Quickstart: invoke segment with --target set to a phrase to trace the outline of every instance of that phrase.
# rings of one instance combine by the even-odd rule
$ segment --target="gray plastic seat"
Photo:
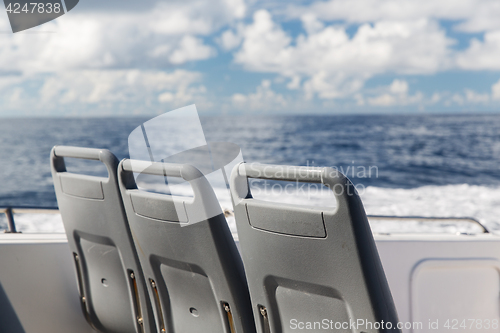
[[[124,160],[119,165],[119,181],[125,207],[145,276],[149,284],[150,297],[156,304],[157,318],[159,318],[161,331],[181,333],[236,333],[255,332],[255,326],[251,309],[249,293],[240,257],[224,216],[209,182],[198,169],[190,165]],[[144,174],[182,178],[190,183],[195,198],[182,198],[169,195],[143,191],[138,189],[133,175],[134,171]]]
[[[75,261],[82,309],[87,320],[92,327],[101,332],[131,333],[156,332],[154,314],[148,296],[144,279],[128,225],[117,181],[117,172],[118,160],[109,150],[61,146],[55,146],[51,152],[51,168],[57,200],[70,247]],[[67,172],[64,157],[101,161],[107,168],[108,178],[83,175]]]
[[[231,177],[231,191],[235,206],[235,214],[244,266],[246,271],[255,319],[260,333],[310,331],[316,332],[328,330],[339,332],[397,332],[397,314],[362,203],[351,182],[339,172],[331,168],[276,166],[242,163],[234,168]],[[337,201],[337,209],[291,205],[253,199],[248,184],[248,178],[320,183],[332,189]],[[361,325],[355,327],[350,324],[351,320]],[[362,325],[361,319],[372,324]],[[384,329],[379,326],[384,321]]]

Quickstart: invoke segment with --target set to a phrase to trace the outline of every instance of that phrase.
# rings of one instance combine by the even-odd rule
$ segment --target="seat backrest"
[[[57,200],[70,247],[74,257],[77,273],[82,309],[87,320],[94,329],[103,332],[131,333],[156,332],[154,314],[150,304],[144,279],[128,225],[117,181],[117,172],[118,160],[110,151],[103,149],[96,149],[62,146],[55,146],[51,152],[51,168]],[[67,172],[64,157],[101,161],[105,165],[108,172],[108,178],[83,175]]]
[[[366,216],[361,201],[352,184],[343,174],[331,168],[292,167],[241,163],[234,168],[231,177],[231,191],[235,207],[235,214],[242,256],[248,281],[255,319],[260,333],[296,332],[301,329],[317,331],[328,329],[338,332],[398,332],[396,311]],[[252,198],[247,178],[253,178],[300,182],[320,183],[333,190],[337,203],[337,209],[302,206],[263,201]],[[393,330],[388,329],[388,321]]]
[[[156,304],[157,316],[160,320],[162,330],[179,333],[235,333],[256,332],[251,310],[250,299],[242,262],[224,216],[210,184],[200,171],[191,165],[182,164],[152,163],[143,161],[123,160],[119,167],[119,182],[127,215],[144,273],[149,285],[150,297]],[[185,198],[139,190],[133,176],[134,171],[144,174],[182,178],[190,183],[195,197]]]

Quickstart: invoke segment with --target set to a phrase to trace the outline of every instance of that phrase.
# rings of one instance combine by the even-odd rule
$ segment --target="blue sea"
[[[317,116],[222,116],[200,117],[207,142],[228,141],[240,145],[245,161],[275,164],[321,166],[330,166],[342,171],[356,184],[361,185],[364,190],[361,194],[367,213],[383,215],[444,216],[470,216],[480,220],[491,228],[498,229],[500,225],[500,115],[355,115]],[[128,157],[128,135],[151,117],[130,118],[42,118],[0,119],[0,206],[32,206],[57,207],[49,165],[49,152],[54,145],[69,145],[110,149],[119,159]],[[75,163],[76,170],[85,169],[87,165]],[[178,140],[191,140],[186,136]],[[94,169],[97,175],[100,169]]]

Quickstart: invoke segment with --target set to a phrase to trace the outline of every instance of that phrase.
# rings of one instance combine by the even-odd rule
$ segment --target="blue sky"
[[[194,103],[201,114],[258,114],[425,113],[500,112],[500,3],[496,0],[385,0],[267,1],[245,0],[124,1],[120,0],[82,0],[71,12],[51,22],[24,32],[11,34],[5,10],[0,16],[0,116],[71,116],[154,115]]]

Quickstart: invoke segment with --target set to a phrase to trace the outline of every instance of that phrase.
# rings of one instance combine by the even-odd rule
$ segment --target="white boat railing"
[[[382,221],[386,220],[406,222],[413,221],[433,223],[453,222],[458,223],[462,223],[462,222],[474,224],[481,228],[482,233],[491,233],[486,226],[476,219],[471,217],[434,217],[412,216],[396,216],[374,215],[368,215],[368,221]],[[14,216],[16,214],[59,214],[59,210],[56,208],[34,207],[0,207],[0,214],[4,214],[6,216],[7,228],[3,233],[22,233],[17,231]]]
[[[19,231],[17,231],[14,218],[14,214],[59,214],[59,210],[55,208],[31,207],[0,207],[0,214],[5,214],[7,222],[7,229],[3,233],[22,233]]]
[[[483,233],[490,233],[486,226],[484,226],[481,222],[474,218],[470,217],[434,217],[412,216],[395,216],[373,215],[368,215],[367,217],[369,221],[377,221],[385,220],[400,221],[404,222],[411,221],[425,222],[436,223],[450,222],[461,223],[463,222],[475,224],[481,228]]]

